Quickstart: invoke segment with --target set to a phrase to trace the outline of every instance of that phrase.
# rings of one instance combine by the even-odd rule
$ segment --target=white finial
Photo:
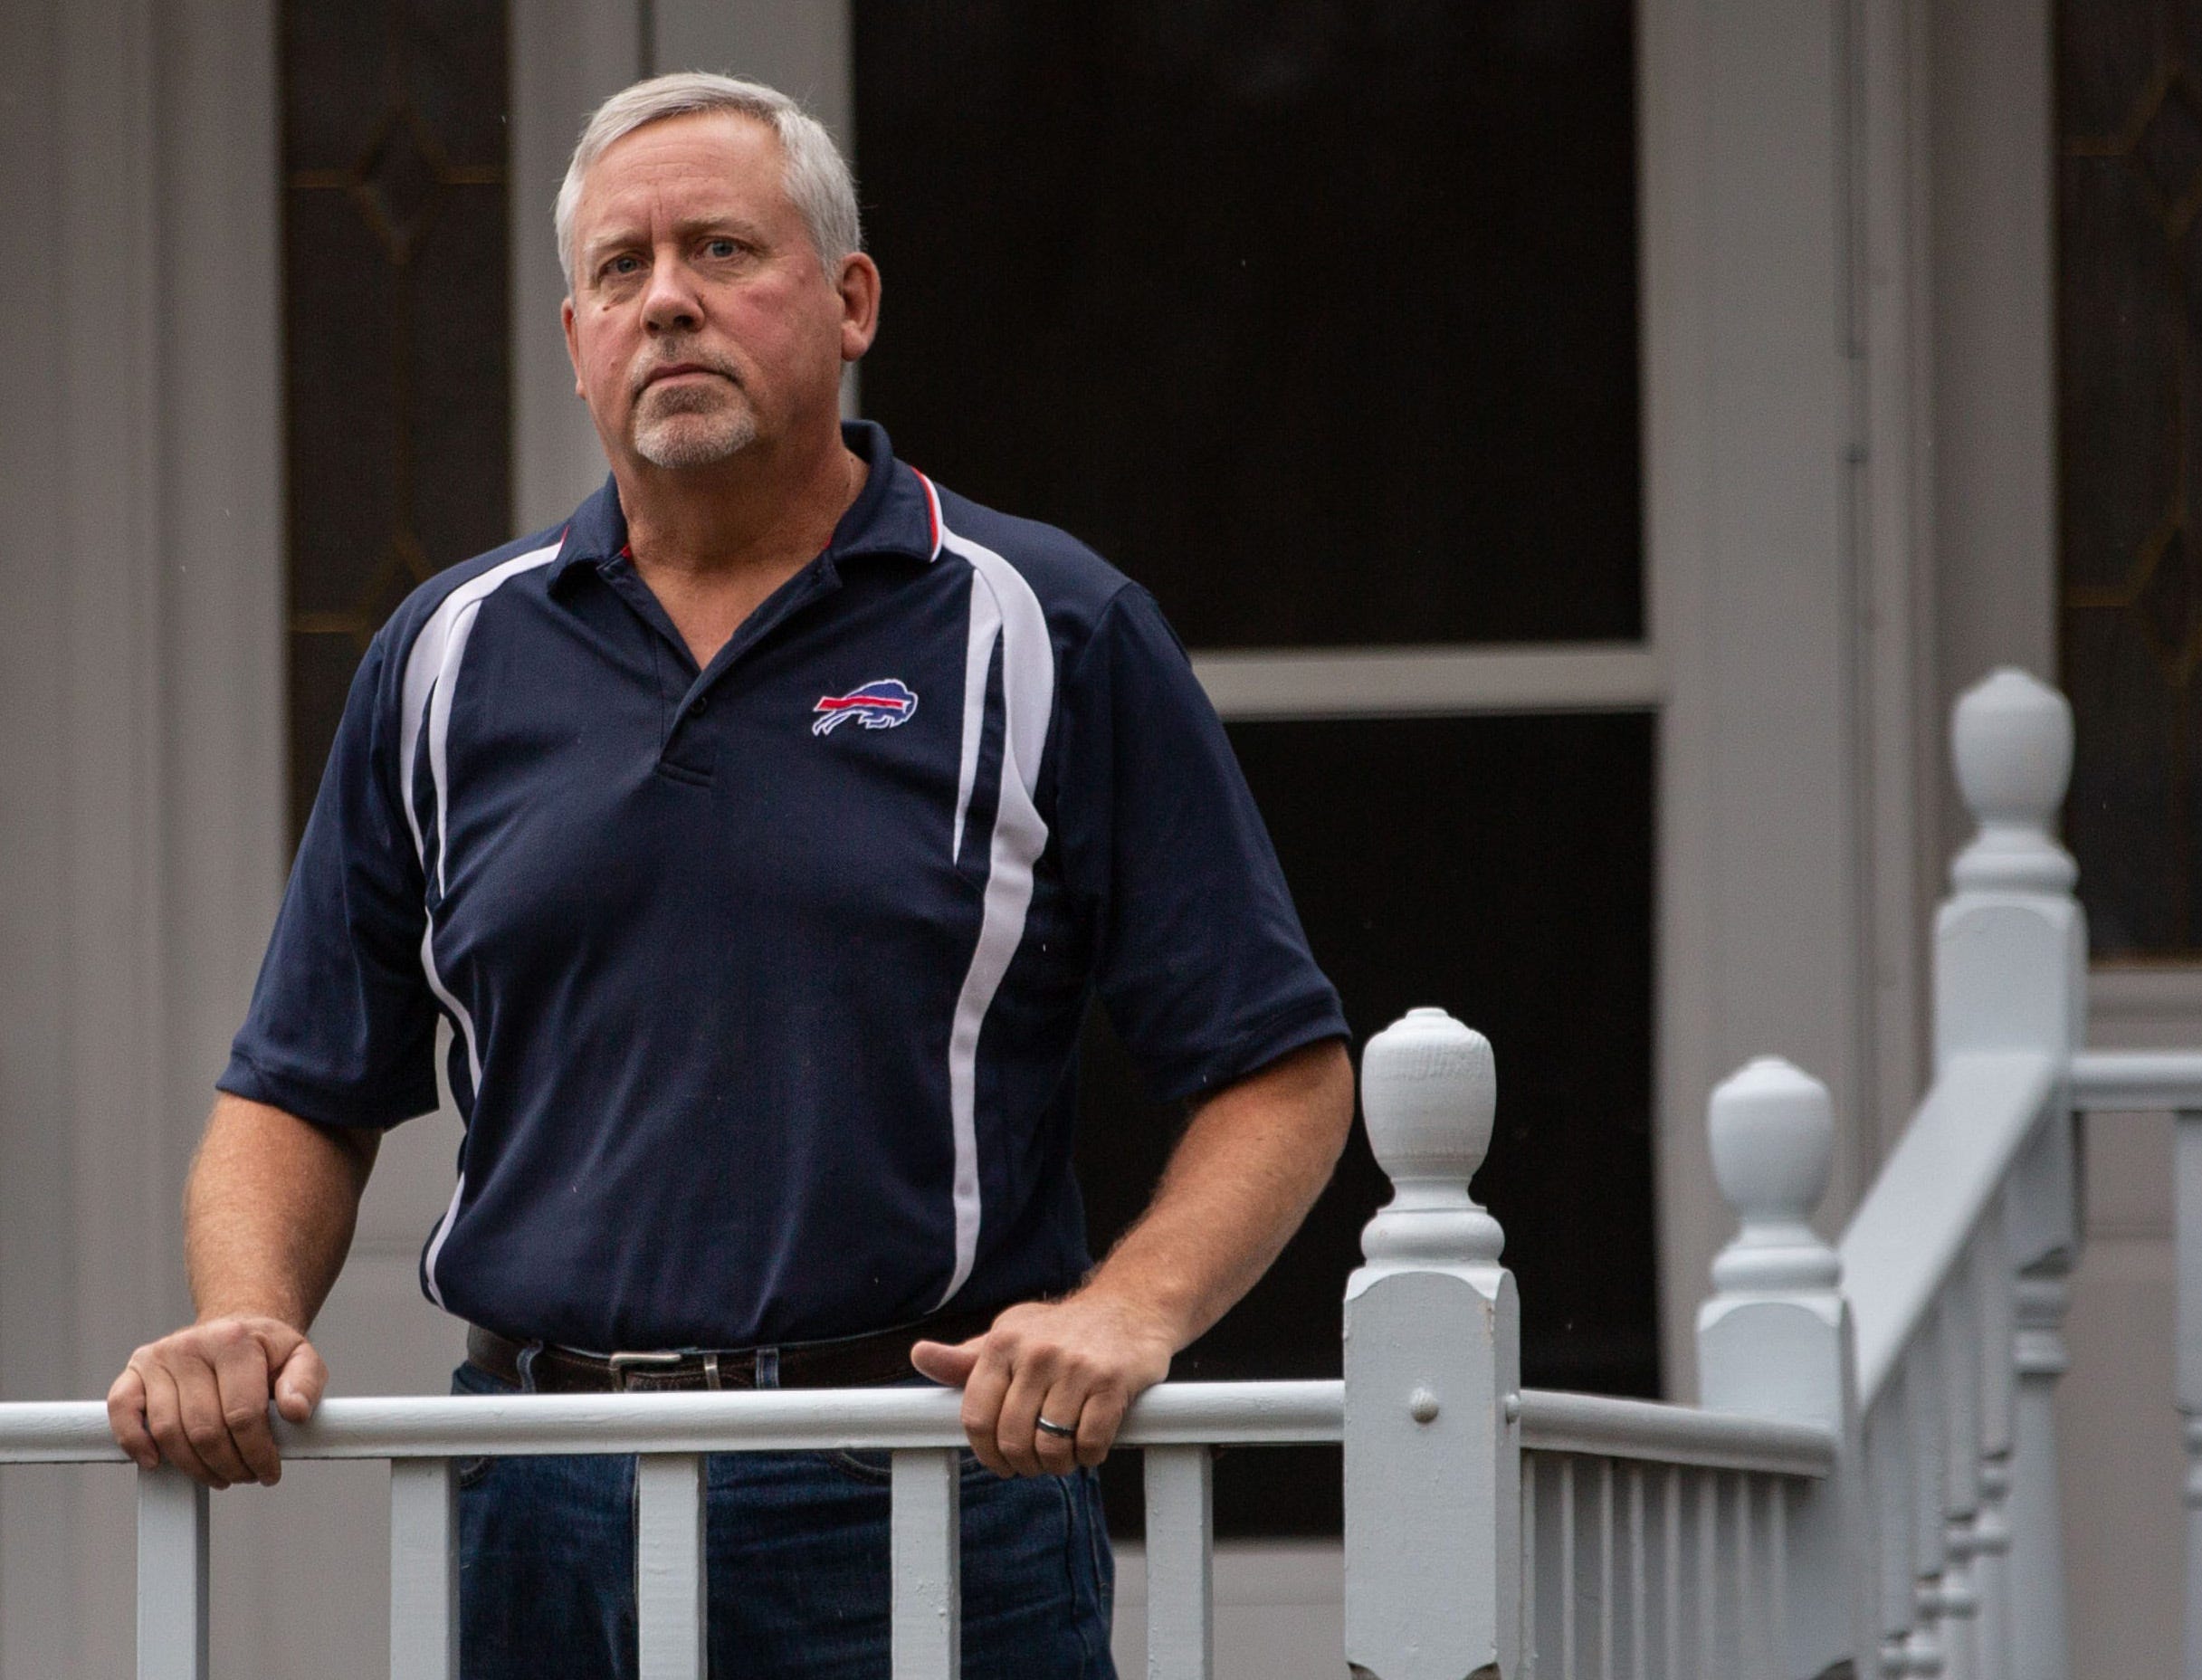
[[[1444,1265],[1497,1261],[1504,1242],[1498,1223],[1475,1203],[1467,1187],[1489,1149],[1495,1110],[1495,1068],[1488,1040],[1438,1008],[1421,1007],[1374,1036],[1363,1050],[1361,1074],[1363,1112],[1373,1150],[1396,1188],[1393,1198],[1363,1231],[1363,1250],[1368,1261]]]
[[[2021,670],[2004,666],[1962,695],[1955,709],[1952,739],[1956,771],[1966,805],[1980,826],[1978,835],[1953,865],[1953,880],[1961,891],[2068,892],[2077,876],[2073,860],[2050,833],[2066,790],[2073,758],[2073,723],[2070,705],[2057,691]]]
[[[1807,1223],[1829,1184],[1834,1140],[1833,1105],[1826,1086],[1779,1057],[1756,1059],[1714,1089],[1709,1105],[1709,1129],[1716,1179],[1725,1198],[1740,1217],[1740,1230],[1713,1263],[1713,1283],[1722,1293],[1832,1288],[1841,1274],[1838,1256]]]

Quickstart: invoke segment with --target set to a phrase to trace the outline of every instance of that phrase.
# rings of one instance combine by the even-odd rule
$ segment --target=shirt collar
[[[923,476],[894,457],[887,433],[874,422],[844,421],[843,442],[867,464],[867,482],[837,525],[826,553],[835,562],[855,556],[903,555],[926,562],[935,558],[940,546],[937,492]],[[600,568],[624,553],[628,535],[615,479],[608,475],[603,485],[579,506],[567,528],[548,580],[554,587],[572,567],[585,562]]]

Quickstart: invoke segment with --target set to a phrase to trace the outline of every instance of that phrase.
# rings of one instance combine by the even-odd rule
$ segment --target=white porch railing
[[[1146,1454],[1149,1676],[1204,1680],[1213,1672],[1210,1448],[1341,1440],[1345,1448],[1345,1659],[1368,1680],[1820,1680],[1846,1675],[2067,1680],[2052,1399],[2077,1236],[2072,1117],[2088,1108],[2178,1112],[2178,1391],[2190,1456],[2188,1680],[2202,1670],[2202,1055],[2077,1053],[2086,962],[2071,862],[2048,835],[2070,766],[2070,714],[2052,690],[2002,672],[1961,702],[1955,731],[1959,781],[1980,826],[1936,926],[1936,1076],[1909,1130],[1833,1247],[1808,1223],[1827,1186],[1835,1125],[1826,1089],[1784,1062],[1755,1061],[1713,1093],[1709,1114],[1715,1173],[1740,1227],[1717,1262],[1698,1328],[1701,1409],[1520,1388],[1518,1302],[1498,1225],[1468,1189],[1490,1141],[1496,1089],[1489,1045],[1439,1010],[1416,1010],[1368,1045],[1361,1076],[1369,1139],[1396,1190],[1364,1234],[1365,1265],[1347,1282],[1344,1381],[1161,1385],[1132,1408],[1120,1441]],[[864,1447],[892,1454],[892,1645],[896,1680],[947,1680],[958,1666],[958,1400],[952,1393],[898,1390],[329,1400],[308,1427],[276,1426],[286,1456],[385,1459],[391,1465],[392,1674],[444,1680],[457,1673],[453,1459],[485,1454],[637,1453],[640,1671],[649,1680],[701,1680],[705,1664],[702,1454]],[[206,1494],[167,1471],[139,1474],[139,1675],[188,1680],[206,1675]],[[98,1403],[0,1406],[0,1462],[121,1462]]]
[[[1837,1465],[1836,1439],[1816,1424],[1520,1389],[1514,1284],[1498,1260],[1501,1234],[1467,1189],[1491,1136],[1494,1087],[1489,1045],[1440,1011],[1419,1010],[1370,1044],[1362,1078],[1371,1137],[1397,1192],[1370,1227],[1346,1305],[1347,1372],[1343,1382],[1164,1383],[1130,1412],[1120,1442],[1146,1455],[1149,1674],[1152,1680],[1207,1680],[1213,1669],[1211,1448],[1343,1441],[1347,1451],[1347,1652],[1357,1672],[1387,1680],[1486,1674],[1637,1675],[1691,1680],[1780,1675],[1790,1510]],[[910,1389],[328,1399],[307,1426],[274,1425],[286,1458],[378,1458],[390,1464],[391,1672],[404,1680],[449,1680],[458,1674],[453,1461],[485,1454],[638,1454],[636,1575],[641,1675],[647,1680],[701,1680],[706,1664],[701,1456],[724,1451],[870,1449],[891,1454],[891,1637],[896,1680],[946,1680],[958,1672],[958,1396]],[[207,1494],[179,1474],[138,1471],[138,1674],[147,1680],[204,1680],[207,1671]],[[0,1463],[125,1463],[97,1402],[0,1406]]]

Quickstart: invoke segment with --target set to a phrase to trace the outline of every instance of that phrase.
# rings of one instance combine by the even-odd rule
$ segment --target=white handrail
[[[303,1427],[275,1421],[275,1434],[286,1459],[399,1459],[516,1455],[940,1448],[962,1444],[958,1395],[950,1390],[872,1389],[329,1398]],[[1777,1419],[1714,1413],[1635,1399],[1524,1389],[1519,1408],[1524,1449],[1576,1452],[1737,1471],[1817,1476],[1826,1475],[1835,1447],[1827,1431]],[[1343,1385],[1338,1381],[1168,1382],[1146,1392],[1128,1414],[1118,1445],[1126,1446],[1329,1445],[1343,1438]],[[125,1463],[98,1402],[0,1403],[0,1464]]]
[[[1949,1057],[1837,1245],[1844,1281],[1855,1321],[1861,1412],[1873,1408],[1935,1299],[1964,1256],[1968,1245],[2056,1094],[2062,1069],[2054,1057],[2034,1051],[1972,1051]]]
[[[1713,1412],[1650,1401],[1574,1393],[1523,1389],[1519,1412],[1522,1450],[1584,1455],[1729,1471],[1823,1478],[1835,1468],[1837,1444],[1834,1432],[1807,1424]]]
[[[2115,1051],[2082,1051],[2072,1058],[2070,1075],[2073,1106],[2083,1112],[2126,1109],[2141,1110],[2202,1111],[2202,1052]]]
[[[285,1458],[377,1459],[514,1455],[941,1448],[963,1444],[959,1394],[948,1389],[880,1389],[567,1395],[517,1395],[329,1398],[305,1426],[275,1421],[276,1439]],[[1342,1385],[1337,1381],[1168,1382],[1148,1391],[1130,1409],[1118,1441],[1123,1446],[1320,1444],[1342,1438]],[[99,1402],[0,1404],[0,1463],[125,1463]]]

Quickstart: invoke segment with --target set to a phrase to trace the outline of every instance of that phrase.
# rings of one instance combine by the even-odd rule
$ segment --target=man
[[[612,476],[566,525],[443,572],[401,606],[365,657],[186,1197],[195,1323],[135,1352],[109,1396],[116,1437],[141,1465],[166,1460],[216,1486],[281,1473],[264,1408],[303,1419],[327,1380],[305,1332],[339,1268],[381,1129],[434,1107],[434,1025],[452,1024],[451,1084],[468,1125],[456,1189],[421,1262],[424,1293],[472,1324],[460,1390],[829,1385],[928,1379],[958,1387],[978,1477],[966,1480],[968,1674],[1107,1675],[1108,1560],[1091,1477],[1134,1397],[1260,1275],[1327,1179],[1350,1117],[1339,1003],[1313,964],[1227,743],[1149,597],[1060,532],[985,511],[897,462],[879,429],[838,421],[838,375],[872,343],[881,296],[845,167],[819,127],[769,89],[687,74],[638,84],[605,103],[583,135],[557,206],[567,347]],[[714,1670],[880,1675],[886,1647],[884,1477],[867,1462],[722,1456],[710,1472]],[[462,1627],[469,1675],[628,1673],[632,1666],[631,1460],[500,1460],[462,1469]],[[1152,1207],[1091,1274],[1070,1160],[1071,1067],[1085,1002],[1096,990],[1158,1092],[1195,1105]]]

